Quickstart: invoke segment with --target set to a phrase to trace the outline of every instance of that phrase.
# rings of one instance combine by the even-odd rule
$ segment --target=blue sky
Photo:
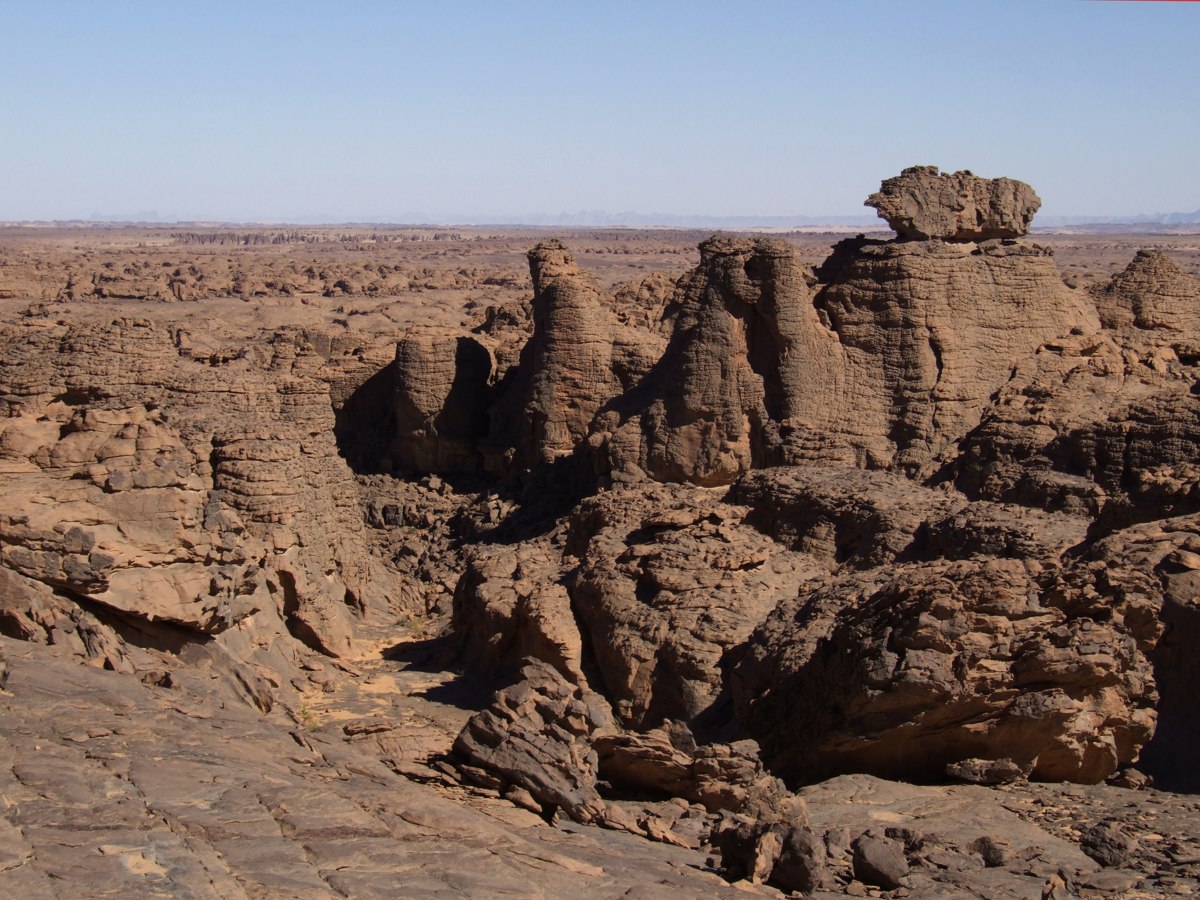
[[[395,220],[414,213],[486,215],[593,210],[716,215],[854,215],[880,180],[916,163],[1022,178],[1037,187],[1048,215],[1119,214],[1200,210],[1200,3],[1061,0],[830,0],[826,2],[502,2],[304,2],[0,0],[0,220],[157,212],[165,217],[237,220]]]

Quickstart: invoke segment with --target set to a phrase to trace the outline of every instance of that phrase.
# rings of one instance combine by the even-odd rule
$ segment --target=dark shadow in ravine
[[[1186,606],[1167,600],[1161,614],[1166,630],[1152,656],[1159,695],[1157,726],[1153,738],[1143,749],[1138,767],[1152,777],[1156,788],[1193,793],[1200,792],[1200,767],[1196,766],[1197,748],[1200,744],[1200,657],[1196,650],[1200,645],[1200,606]]]
[[[388,460],[395,432],[394,396],[395,392],[395,364],[388,364],[369,378],[348,396],[340,405],[334,404],[335,425],[334,434],[339,454],[356,474],[375,474],[384,472],[384,462]],[[385,467],[390,471],[390,463]]]

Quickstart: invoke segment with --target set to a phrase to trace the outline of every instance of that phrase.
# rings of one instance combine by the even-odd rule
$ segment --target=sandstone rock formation
[[[845,436],[868,468],[899,468],[915,475],[976,426],[995,393],[1006,384],[1015,366],[1046,342],[1073,332],[1094,333],[1099,323],[1088,302],[1064,287],[1050,254],[1034,246],[987,243],[978,246],[931,242],[853,243],[835,252],[820,274],[829,281],[815,301],[826,312],[846,360],[840,390],[824,398],[813,428]]]
[[[479,470],[481,462],[477,445],[486,432],[486,419],[492,366],[488,350],[475,339],[439,329],[411,329],[397,347],[395,365],[395,442],[393,450],[393,464],[398,471],[408,473],[472,473]]]
[[[99,872],[123,893],[180,893],[202,875],[222,893],[379,894],[381,878],[413,872],[417,891],[521,892],[544,876],[547,891],[630,892],[632,858],[672,897],[721,894],[721,878],[823,895],[893,891],[917,896],[1190,890],[1200,883],[1194,811],[1148,786],[1195,790],[1200,573],[1200,354],[1195,279],[1160,253],[1144,253],[1102,288],[1069,288],[1048,250],[1018,242],[1037,203],[1024,185],[917,169],[889,181],[873,201],[896,219],[899,241],[844,240],[815,268],[796,249],[803,239],[712,237],[683,277],[630,261],[623,246],[601,276],[583,270],[559,241],[531,251],[527,283],[509,238],[497,239],[483,268],[453,239],[403,268],[306,245],[312,274],[293,259],[252,270],[244,257],[204,258],[157,303],[161,248],[106,269],[106,256],[40,268],[23,260],[0,275],[25,293],[0,301],[0,466],[8,501],[0,513],[0,718],[5,739],[0,875],[31,891]],[[355,297],[395,296],[404,291],[468,291],[447,306],[356,305]],[[198,321],[173,297],[245,296]],[[432,834],[462,845],[463,871],[425,857]],[[241,761],[220,745],[245,734],[257,743]],[[582,242],[589,269],[608,252],[597,235]],[[66,300],[56,281],[69,270],[86,302]]]
[[[181,344],[183,336],[127,318],[103,327],[6,325],[1,390],[9,415],[0,421],[0,462],[13,499],[0,516],[0,557],[16,590],[6,598],[12,616],[46,623],[36,607],[88,604],[123,617],[152,634],[163,626],[178,628],[204,642],[212,637],[237,659],[285,671],[295,662],[293,639],[323,653],[346,655],[351,649],[353,621],[384,594],[399,603],[416,600],[415,591],[368,554],[353,475],[335,452],[330,386],[318,374],[327,361],[306,344],[281,333],[253,352],[258,359],[195,360]],[[119,669],[111,650],[121,642],[111,637],[90,643],[86,653]],[[41,586],[50,586],[58,599],[48,599]],[[18,610],[22,597],[31,598],[28,610]],[[55,639],[52,624],[39,639]]]
[[[608,711],[603,701],[569,684],[555,669],[533,660],[521,672],[521,681],[497,694],[490,709],[474,715],[455,743],[456,753],[485,772],[499,773],[507,782],[528,792],[550,815],[559,807],[578,822],[591,822],[602,817],[604,804],[596,790],[598,760],[588,738],[607,723]]]
[[[1020,364],[978,426],[961,444],[951,468],[956,484],[968,495],[1100,518],[1103,528],[1119,527],[1132,521],[1172,516],[1196,510],[1196,449],[1200,444],[1200,410],[1194,388],[1200,375],[1192,361],[1196,338],[1170,337],[1171,333],[1130,330],[1072,337],[1049,343]]]
[[[777,609],[751,640],[751,649],[739,669],[739,697],[750,698],[745,713],[773,769],[804,782],[843,772],[866,771],[886,776],[938,780],[949,763],[971,758],[1009,758],[1035,778],[1096,783],[1132,761],[1153,732],[1155,696],[1150,663],[1136,648],[1123,624],[1043,599],[1023,561],[985,559],[918,564],[864,577],[846,576]]]
[[[835,366],[835,342],[822,327],[808,297],[811,277],[788,246],[778,241],[713,238],[700,245],[701,263],[681,285],[682,301],[672,337],[661,360],[638,386],[603,409],[589,440],[597,452],[599,468],[620,481],[647,477],[662,481],[687,481],[702,485],[727,484],[754,465],[766,465],[779,459],[778,421],[791,416],[797,390],[805,394],[806,383],[797,377],[804,359],[818,372]]]
[[[1027,233],[1033,216],[1041,205],[1040,199],[1029,185],[1009,178],[983,179],[967,171],[941,174],[936,166],[916,166],[904,170],[901,175],[884,181],[879,192],[868,198],[865,205],[874,207],[902,239],[919,240],[936,239],[956,241],[975,241],[1020,237]]]
[[[615,321],[601,298],[599,286],[580,272],[571,254],[556,240],[537,245],[528,255],[534,287],[534,332],[522,351],[513,382],[491,412],[491,425],[488,435],[489,468],[496,471],[530,467],[569,455],[585,436],[592,417],[602,404],[619,390],[613,363]]]
[[[1200,283],[1182,271],[1162,251],[1142,250],[1122,273],[1116,274],[1108,285],[1092,293],[1105,327],[1116,329],[1131,326],[1141,329],[1163,329],[1196,334],[1200,324]]]

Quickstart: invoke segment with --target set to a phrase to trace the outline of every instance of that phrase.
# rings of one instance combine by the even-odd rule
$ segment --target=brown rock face
[[[532,662],[523,668],[521,682],[498,693],[491,708],[474,715],[455,741],[454,752],[467,762],[527,791],[538,803],[553,810],[560,807],[577,821],[588,822],[601,818],[605,806],[596,789],[597,757],[588,738],[607,722],[607,708],[601,699],[567,683],[557,671],[542,663]]]
[[[1066,289],[1048,251],[1033,246],[961,245],[934,242],[846,243],[832,256],[823,273],[829,281],[816,298],[838,338],[844,368],[835,388],[805,411],[815,431],[831,432],[856,449],[861,465],[870,468],[898,468],[912,472],[922,469],[976,425],[995,392],[1007,382],[1014,366],[1045,342],[1075,330],[1094,332],[1100,323],[1086,298]]]
[[[868,198],[865,205],[874,207],[902,239],[917,240],[937,239],[955,241],[975,241],[1019,237],[1027,234],[1032,217],[1040,207],[1040,199],[1028,184],[1008,178],[984,179],[964,170],[952,174],[940,173],[936,166],[916,166],[904,170],[901,175],[884,181],[879,192]]]
[[[533,303],[534,333],[523,349],[513,382],[492,409],[487,451],[489,469],[499,472],[538,465],[571,454],[586,435],[590,421],[602,404],[622,389],[614,372],[613,346],[616,323],[595,282],[579,270],[571,254],[556,240],[537,245],[528,255],[535,295]]]
[[[478,443],[486,431],[491,359],[487,349],[473,338],[437,329],[413,329],[397,346],[395,365],[395,396],[396,436],[393,451],[394,466],[400,471],[411,473],[471,473],[480,470]]]
[[[954,468],[957,485],[968,495],[1099,517],[1104,528],[1196,511],[1199,484],[1200,402],[1197,397],[1196,339],[1168,332],[1128,329],[1123,332],[1071,337],[1047,345],[1020,364],[980,424],[962,443]]]
[[[752,467],[780,462],[780,423],[817,402],[831,378],[837,379],[839,358],[836,338],[823,328],[811,302],[812,273],[798,262],[792,249],[780,241],[718,237],[700,244],[701,264],[681,282],[681,305],[672,338],[661,360],[636,388],[612,403],[597,418],[590,441],[597,452],[597,466],[617,480],[686,481],[701,485],[727,484]]]
[[[1161,251],[1142,249],[1124,271],[1114,276],[1109,284],[1092,294],[1105,327],[1116,328],[1131,326],[1142,329],[1200,332],[1200,281],[1182,271]]]
[[[7,366],[0,375],[8,416],[0,420],[0,467],[13,498],[0,517],[0,561],[19,578],[45,584],[152,627],[172,626],[205,642],[210,638],[236,657],[284,668],[292,637],[322,652],[340,656],[350,650],[353,623],[379,588],[401,600],[401,585],[368,555],[353,475],[336,453],[329,383],[321,377],[326,360],[298,336],[278,332],[270,343],[222,358],[190,356],[184,338],[144,321],[124,319],[103,327],[8,327],[0,334]],[[37,613],[38,602],[17,615],[51,633],[57,620]],[[112,651],[97,637],[87,654],[100,659]]]
[[[637,728],[651,727],[669,718],[689,722],[718,712],[724,689],[722,662],[727,652],[745,640],[758,622],[809,573],[821,571],[814,564],[740,523],[746,511],[726,505],[697,488],[654,485],[648,488],[615,490],[585,501],[573,517],[567,548],[581,560],[570,589],[574,610],[587,631],[605,691],[620,721]]]
[[[1132,760],[1153,731],[1155,698],[1151,668],[1121,623],[1044,599],[1025,562],[982,558],[958,562],[939,561],[837,579],[814,592],[779,606],[754,636],[738,674],[742,695],[751,698],[746,714],[774,770],[806,782],[851,771],[935,780],[950,763],[969,758],[1008,758],[1038,779],[1098,782]]]
[[[994,393],[1008,381],[1014,365],[1046,341],[1074,330],[1093,332],[1100,326],[1091,304],[1065,287],[1048,253],[1036,247],[851,241],[841,245],[820,273],[829,283],[818,284],[785,243],[719,238],[701,245],[701,264],[685,281],[677,328],[661,360],[639,386],[611,403],[596,419],[591,438],[599,469],[617,480],[687,481],[702,485],[728,484],[753,467],[810,462],[921,471],[976,425]]]

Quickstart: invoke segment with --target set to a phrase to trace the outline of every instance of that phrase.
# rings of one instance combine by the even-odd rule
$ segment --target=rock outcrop
[[[551,462],[572,453],[586,435],[590,421],[602,404],[621,390],[614,370],[613,347],[616,323],[595,282],[579,270],[572,255],[557,240],[540,244],[528,254],[534,288],[533,333],[523,350],[512,382],[492,409],[486,449],[489,468],[500,473]]]
[[[778,607],[750,640],[750,648],[737,673],[744,714],[774,770],[805,783],[845,772],[866,771],[885,776],[937,781],[950,763],[971,758],[1009,758],[1036,779],[1098,782],[1132,761],[1153,732],[1155,695],[1151,667],[1122,622],[1044,597],[1026,561],[984,559],[954,562],[938,561],[837,578],[825,586]]]
[[[829,281],[816,299],[838,337],[845,361],[840,391],[826,396],[809,415],[814,430],[836,434],[855,448],[863,467],[896,468],[916,475],[976,426],[995,393],[1007,383],[1014,367],[1048,341],[1074,332],[1095,333],[1100,323],[1086,298],[1064,287],[1051,255],[1040,247],[999,243],[957,244],[940,241],[877,243],[856,241],[837,249],[820,274]]]
[[[1199,510],[1197,452],[1200,447],[1200,401],[1195,394],[1200,375],[1197,339],[1131,329],[1067,338],[1047,344],[1018,365],[1011,381],[1004,387],[975,430],[964,439],[950,468],[957,486],[971,497],[994,499],[1097,518],[1100,528],[1109,529],[1149,518],[1163,518]]]
[[[636,388],[609,404],[597,418],[589,441],[596,452],[598,468],[616,480],[686,481],[701,485],[727,484],[752,467],[780,461],[779,421],[789,418],[812,392],[801,376],[801,366],[809,366],[818,379],[837,370],[837,341],[821,325],[810,298],[812,275],[784,242],[717,237],[700,244],[700,265],[680,284],[681,303],[673,334],[661,360]]]
[[[486,348],[472,337],[456,334],[445,329],[413,328],[397,346],[395,365],[395,441],[393,449],[393,465],[399,472],[423,474],[475,473],[482,467],[478,444],[486,432],[488,402],[490,395],[491,358]]]
[[[884,181],[879,192],[868,198],[865,205],[875,208],[902,239],[919,240],[977,241],[1020,237],[1028,233],[1030,222],[1042,203],[1029,184],[1007,178],[985,179],[966,171],[941,174],[936,166],[916,166],[904,170],[901,175]]]
[[[475,778],[503,778],[502,788],[516,786],[525,791],[549,814],[560,808],[577,822],[589,822],[601,819],[605,806],[596,789],[598,758],[588,739],[608,722],[607,706],[600,697],[588,694],[567,682],[560,673],[544,663],[532,661],[522,669],[520,682],[497,693],[491,708],[473,716],[455,742],[454,751],[470,766],[482,771]]]
[[[888,181],[870,202],[898,228],[897,241],[844,240],[815,268],[788,241],[717,236],[700,244],[700,264],[680,278],[589,243],[601,275],[585,273],[557,240],[529,252],[530,282],[508,270],[523,245],[498,244],[491,276],[466,266],[467,247],[431,247],[419,271],[348,262],[303,276],[338,304],[324,326],[313,325],[313,291],[252,300],[271,287],[232,257],[175,277],[138,263],[74,267],[89,305],[77,322],[54,290],[59,269],[5,265],[4,283],[28,279],[29,298],[0,297],[0,424],[0,665],[1,783],[0,876],[124,868],[153,875],[145,890],[181,892],[173,871],[212,871],[220,892],[378,893],[380,872],[425,872],[431,891],[518,892],[529,884],[486,873],[447,879],[444,864],[405,864],[406,845],[436,831],[468,848],[496,844],[495,864],[575,870],[589,891],[631,887],[606,869],[635,834],[658,842],[676,872],[656,879],[663,892],[721,893],[720,877],[805,892],[1028,895],[1195,887],[1194,811],[1162,819],[1149,785],[1195,791],[1200,628],[1200,287],[1160,252],[1143,252],[1105,287],[1081,292],[1065,283],[1049,250],[1019,242],[1038,203],[1028,185],[918,167]],[[114,315],[168,277],[178,299],[201,293],[201,269],[234,273],[244,329],[202,328],[161,291],[146,320]],[[355,296],[394,296],[402,277],[418,291],[480,289],[421,319],[397,305],[354,306]],[[542,837],[517,845],[429,800],[433,790]],[[247,753],[269,787],[209,740],[235,727],[271,749]],[[288,857],[264,862],[216,836],[235,826],[238,840]],[[1110,801],[1106,780],[1145,791],[1147,805]],[[46,830],[45,799],[84,823]],[[158,777],[182,760],[188,792]],[[112,814],[113,838],[77,838]],[[162,721],[165,735],[156,743],[132,718]],[[876,775],[953,787],[887,784]]]
[[[821,569],[799,554],[787,551],[743,523],[745,509],[726,505],[697,488],[653,485],[645,488],[614,490],[584,501],[572,518],[566,550],[580,560],[569,587],[574,611],[585,630],[604,690],[621,722],[636,728],[647,728],[671,718],[713,729],[725,715],[725,673],[731,654],[780,600],[794,592],[796,584]]]
[[[353,627],[368,605],[414,602],[418,592],[369,554],[354,476],[336,452],[330,384],[321,376],[326,359],[297,337],[277,332],[270,343],[220,360],[192,357],[184,336],[139,320],[120,319],[102,327],[27,324],[6,327],[0,385],[9,416],[0,420],[0,464],[12,498],[0,516],[0,562],[22,586],[16,597],[42,598],[21,612],[9,602],[9,615],[44,627],[27,632],[38,640],[54,640],[56,626],[46,619],[43,585],[54,590],[57,604],[118,616],[161,642],[164,629],[200,642],[215,640],[235,659],[284,672],[296,663],[296,642],[324,654],[349,654]],[[87,628],[104,636],[83,641],[86,655],[119,669],[120,636],[91,617]]]
[[[1141,329],[1159,329],[1197,334],[1200,330],[1200,282],[1180,269],[1161,251],[1142,249],[1124,271],[1114,276],[1110,283],[1092,294],[1104,326],[1115,329],[1131,326]]]

